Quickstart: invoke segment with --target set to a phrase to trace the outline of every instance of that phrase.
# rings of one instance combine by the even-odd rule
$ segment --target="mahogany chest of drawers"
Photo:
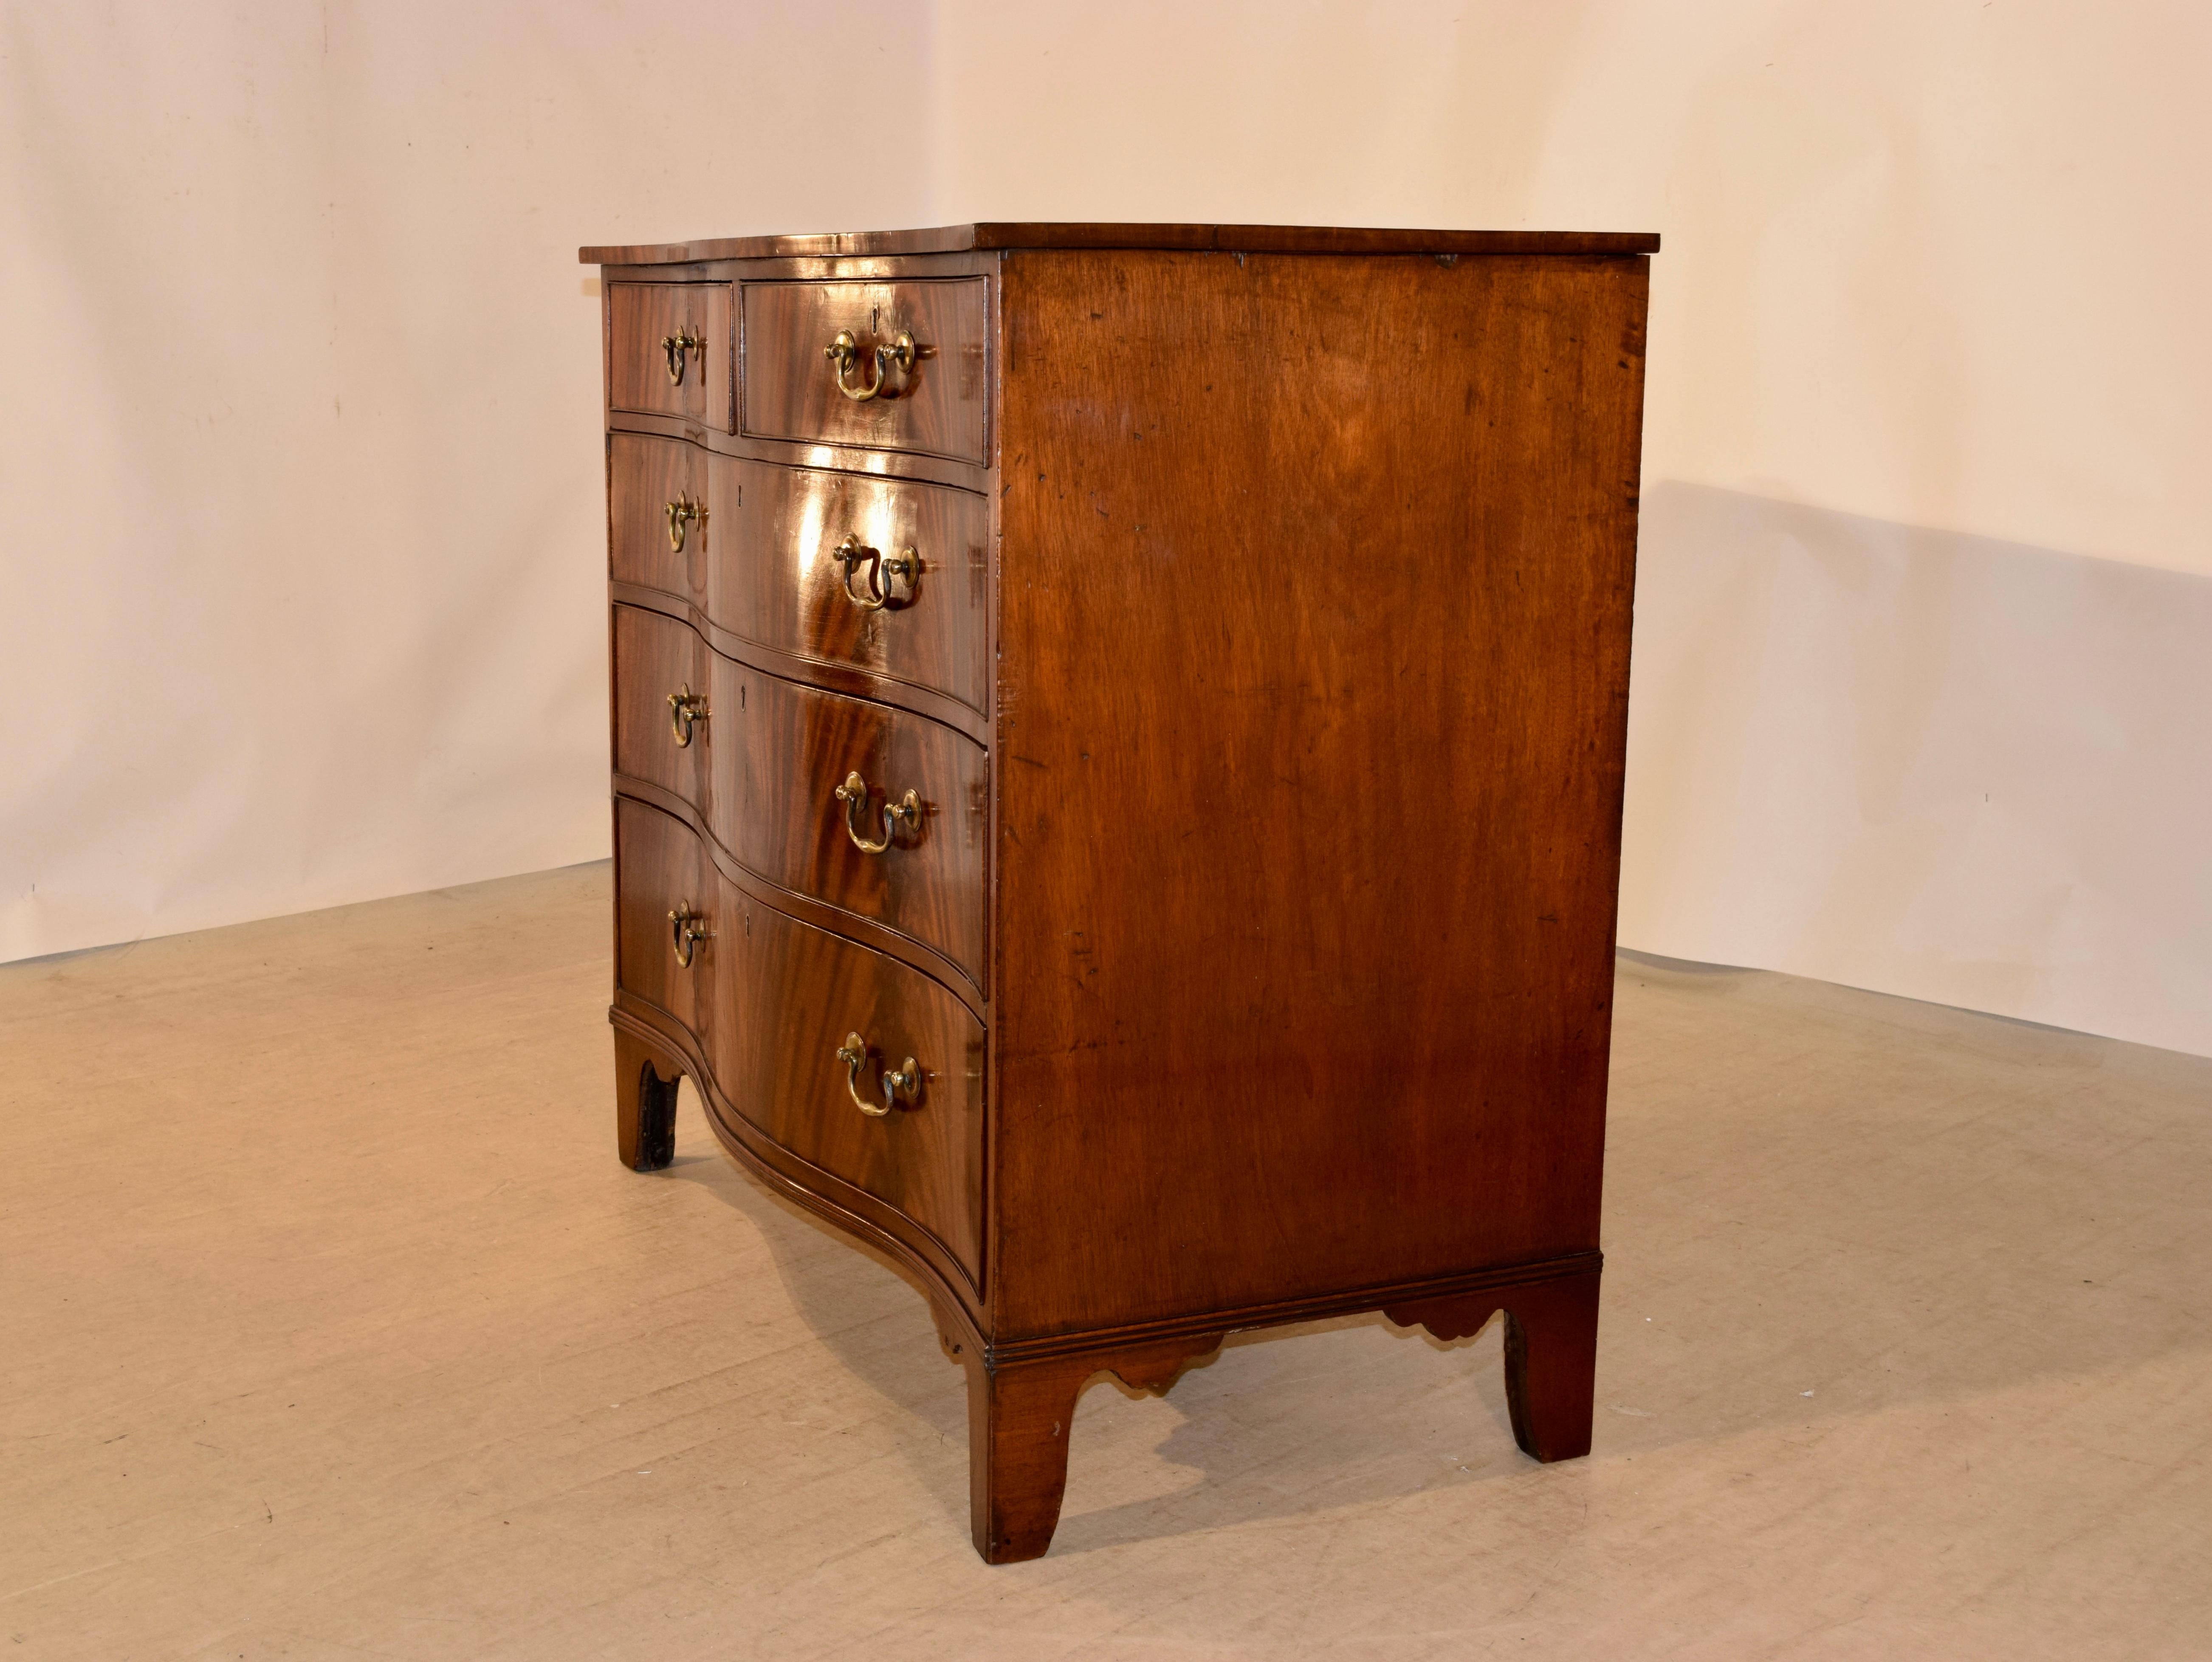
[[[904,1266],[969,1378],[973,1539],[993,1562],[1042,1554],[1057,1522],[1076,1396],[1102,1370],[1158,1390],[1234,1330],[1374,1309],[1450,1338],[1505,1312],[1509,1397],[1521,1446],[1545,1461],[1588,1451],[1595,1348],[1601,1174],[1650,236],[1164,226],[981,225],[947,229],[583,250],[603,270],[612,675],[617,1127],[622,1159],[641,1172],[669,1161],[678,1077],[690,1075],[723,1145],[757,1175]]]

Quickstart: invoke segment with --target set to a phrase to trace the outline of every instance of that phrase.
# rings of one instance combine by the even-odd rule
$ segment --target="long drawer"
[[[943,486],[716,456],[708,462],[709,490],[720,514],[706,609],[719,626],[798,659],[849,667],[947,694],[980,714],[988,711],[989,503],[980,493]]]
[[[846,697],[766,674],[714,654],[711,697],[720,726],[711,760],[716,831],[744,865],[784,886],[906,934],[950,959],[979,989],[984,989],[988,755],[981,746],[941,723],[868,700]]]
[[[988,465],[989,280],[977,277],[901,282],[786,281],[749,283],[741,286],[744,342],[741,396],[743,431],[763,437],[922,453]]]
[[[983,1029],[943,987],[890,959],[789,918],[723,880],[690,828],[653,807],[625,798],[617,803],[618,983],[669,1013],[701,1038],[715,1085],[736,1112],[781,1147],[890,1207],[927,1232],[978,1282],[981,1279],[985,1046]],[[711,896],[690,903],[701,919],[669,921],[684,894]],[[679,928],[698,934],[681,964]]]

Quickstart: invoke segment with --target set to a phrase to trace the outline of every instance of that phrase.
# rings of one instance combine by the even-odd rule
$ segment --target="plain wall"
[[[15,322],[0,349],[0,604],[13,626],[0,679],[0,957],[27,955],[593,857],[606,848],[597,301],[576,243],[1007,218],[1263,221],[1657,230],[1621,941],[1653,953],[1764,965],[2212,1054],[2212,878],[2196,846],[2212,799],[2204,697],[2212,647],[2212,545],[2193,489],[2212,442],[2212,352],[2193,300],[2212,232],[2212,11],[2194,4],[1778,3],[916,5],[20,7],[0,42],[0,296]]]

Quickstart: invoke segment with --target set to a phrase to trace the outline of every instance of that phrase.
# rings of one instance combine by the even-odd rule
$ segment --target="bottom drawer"
[[[750,1124],[793,1154],[884,1202],[928,1233],[981,1286],[985,1031],[957,999],[932,979],[887,957],[790,918],[724,880],[690,827],[657,809],[626,799],[617,803],[618,977],[621,986],[667,1010],[701,1037],[719,1091]],[[689,970],[675,965],[671,895],[699,874],[714,895]],[[884,1075],[898,1075],[886,1103]]]

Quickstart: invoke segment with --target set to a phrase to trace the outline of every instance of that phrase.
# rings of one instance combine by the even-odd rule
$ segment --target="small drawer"
[[[980,277],[908,282],[768,282],[742,284],[744,332],[742,413],[744,432],[763,437],[922,453],[988,466],[989,280]]]
[[[616,799],[617,979],[619,987],[664,1011],[698,1036],[705,1037],[713,1001],[712,983],[718,961],[725,952],[725,909],[717,874],[693,831],[671,816],[630,799]]]
[[[719,741],[712,754],[715,832],[743,864],[772,881],[897,931],[940,953],[984,989],[985,862],[988,819],[988,752],[942,723],[878,703],[819,690],[745,667],[715,654],[711,697]]]
[[[731,429],[730,375],[732,356],[730,284],[612,282],[607,284],[608,352],[607,382],[610,406],[617,411],[677,417]]]
[[[734,969],[714,1011],[708,1050],[716,1077],[735,1110],[786,1149],[885,1203],[927,1231],[981,1284],[985,1047],[983,1029],[956,999],[931,979],[873,951],[822,932],[726,887],[729,933],[714,942]],[[911,1057],[912,1085],[894,1081],[886,1109],[884,1074],[905,1075]]]
[[[709,495],[714,478],[705,452],[684,441],[617,433],[608,438],[610,577],[659,590],[705,607],[708,588],[708,547],[714,524]]]
[[[659,613],[627,606],[612,607],[613,761],[616,772],[653,783],[689,802],[705,817],[712,817],[708,790],[714,717],[713,684],[715,656],[690,627]]]
[[[977,493],[948,487],[716,456],[706,461],[720,552],[709,574],[709,615],[725,630],[799,659],[851,667],[950,696],[981,715],[988,710],[988,499]]]

